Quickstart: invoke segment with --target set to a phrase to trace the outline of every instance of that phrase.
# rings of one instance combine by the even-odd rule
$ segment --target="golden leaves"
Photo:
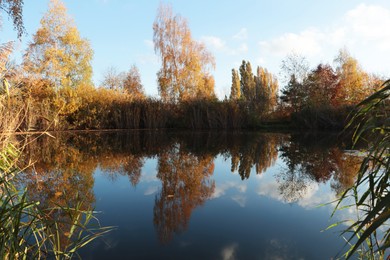
[[[213,55],[207,51],[204,45],[193,40],[186,19],[178,15],[173,15],[172,9],[170,5],[161,4],[157,13],[156,19],[153,25],[154,37],[153,37],[155,52],[161,55],[162,67],[158,73],[159,92],[163,100],[167,102],[174,102],[197,98],[209,98],[214,96],[214,83],[209,74],[210,70],[215,67],[215,63]]]
[[[74,88],[81,84],[92,83],[92,68],[90,63],[93,55],[93,52],[88,41],[80,37],[79,33],[72,19],[66,13],[66,9],[63,3],[59,0],[51,0],[48,11],[43,17],[41,21],[41,26],[35,34],[32,42],[29,46],[26,53],[24,61],[24,65],[26,72],[42,78],[47,79],[54,83],[57,90],[63,87],[69,87]]]

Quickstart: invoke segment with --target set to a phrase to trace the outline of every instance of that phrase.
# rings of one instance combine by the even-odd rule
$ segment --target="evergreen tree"
[[[295,74],[292,74],[290,80],[287,85],[282,92],[281,100],[289,106],[291,107],[294,112],[296,112],[300,111],[305,103],[305,102],[307,95],[304,90],[303,88],[303,84],[298,82],[296,77]]]

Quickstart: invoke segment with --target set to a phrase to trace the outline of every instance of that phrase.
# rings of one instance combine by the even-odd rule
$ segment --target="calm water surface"
[[[57,203],[74,199],[78,193],[88,206],[93,206],[99,212],[98,217],[102,226],[117,226],[115,230],[81,251],[82,259],[333,259],[345,244],[336,229],[320,232],[339,219],[329,219],[334,206],[316,206],[332,201],[346,187],[352,184],[360,160],[336,145],[339,141],[336,136],[328,134],[298,134],[252,133],[186,132],[143,132],[88,134],[59,134],[56,139],[40,138],[28,147],[25,161],[35,161],[35,168],[26,174],[25,180],[29,186],[30,193],[44,204]]]

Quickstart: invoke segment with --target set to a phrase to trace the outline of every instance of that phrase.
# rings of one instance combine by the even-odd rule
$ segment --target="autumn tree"
[[[29,45],[25,55],[24,63],[26,71],[36,77],[49,80],[54,83],[56,89],[69,87],[74,88],[82,84],[91,84],[92,70],[91,61],[93,52],[88,41],[80,37],[80,35],[74,22],[66,13],[66,8],[60,0],[51,0],[49,4],[49,9],[40,22],[41,26],[33,36],[33,40]]]
[[[262,103],[263,109],[267,112],[273,111],[277,104],[278,90],[279,88],[277,78],[271,73],[266,69],[261,67],[257,67],[257,74],[255,78],[255,86],[256,100]]]
[[[243,60],[241,65],[239,69],[240,73],[240,81],[241,91],[243,98],[247,101],[251,101],[255,99],[255,80],[250,62],[248,61]]]
[[[307,101],[309,106],[319,106],[323,107],[336,104],[335,100],[337,95],[338,87],[338,76],[330,65],[326,64],[319,64],[316,69],[312,70],[308,75],[304,83],[307,87]]]
[[[143,86],[141,82],[141,76],[138,69],[135,65],[132,65],[129,70],[130,71],[124,72],[119,72],[115,67],[109,67],[104,74],[102,83],[102,86],[108,89],[115,90],[122,93],[125,93],[130,96],[134,99],[141,99],[145,97]]]
[[[338,96],[339,103],[351,104],[355,104],[361,101],[371,93],[374,91],[367,88],[368,84],[367,83],[368,77],[367,73],[363,71],[357,60],[353,57],[350,54],[346,49],[341,49],[338,55],[335,59],[335,62],[337,65],[336,71],[339,78],[338,89],[339,87]]]
[[[103,79],[100,85],[108,89],[115,90],[122,90],[123,88],[123,84],[125,76],[126,75],[122,72],[120,72],[114,67],[110,67],[106,69],[103,74]]]
[[[215,67],[214,57],[206,49],[204,45],[192,39],[191,33],[186,19],[177,14],[175,16],[170,5],[161,4],[158,9],[156,18],[153,27],[154,34],[153,39],[155,52],[160,55],[162,67],[157,74],[159,90],[159,94],[164,102],[174,102],[196,98],[209,98],[214,96],[214,81],[209,71]]]
[[[240,79],[239,76],[238,71],[234,69],[232,69],[232,81],[230,97],[231,100],[236,100],[240,99],[241,95]]]
[[[130,69],[125,75],[123,82],[123,87],[125,92],[133,97],[133,98],[138,99],[144,98],[145,96],[142,83],[141,82],[141,76],[138,69],[136,65],[132,65]]]

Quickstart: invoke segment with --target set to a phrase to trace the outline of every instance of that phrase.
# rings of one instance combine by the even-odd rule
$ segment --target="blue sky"
[[[194,39],[205,43],[216,59],[216,69],[213,74],[216,80],[216,93],[221,98],[230,93],[231,69],[238,67],[243,59],[251,61],[253,67],[259,65],[266,68],[274,74],[279,75],[281,62],[288,54],[295,52],[305,56],[313,67],[321,62],[333,64],[333,60],[340,48],[346,47],[353,56],[357,58],[364,69],[370,72],[375,72],[385,76],[390,76],[390,67],[388,63],[390,56],[390,0],[357,1],[353,0],[330,0],[326,1],[290,0],[257,1],[251,0],[200,0],[194,1],[184,0],[164,1],[172,4],[175,13],[179,13],[187,19]],[[98,86],[101,81],[103,72],[109,67],[115,67],[120,71],[128,70],[132,64],[137,65],[140,71],[143,84],[148,95],[157,96],[156,72],[159,68],[159,61],[154,52],[152,40],[153,36],[152,26],[160,0],[135,1],[113,0],[64,0],[69,15],[74,19],[81,35],[89,40],[95,53],[93,61],[94,81]],[[47,9],[48,0],[25,0],[24,15],[25,23],[28,34],[17,47],[17,52],[22,52],[39,25],[39,21]],[[16,34],[3,14],[3,27],[0,33],[0,42],[15,40]]]

